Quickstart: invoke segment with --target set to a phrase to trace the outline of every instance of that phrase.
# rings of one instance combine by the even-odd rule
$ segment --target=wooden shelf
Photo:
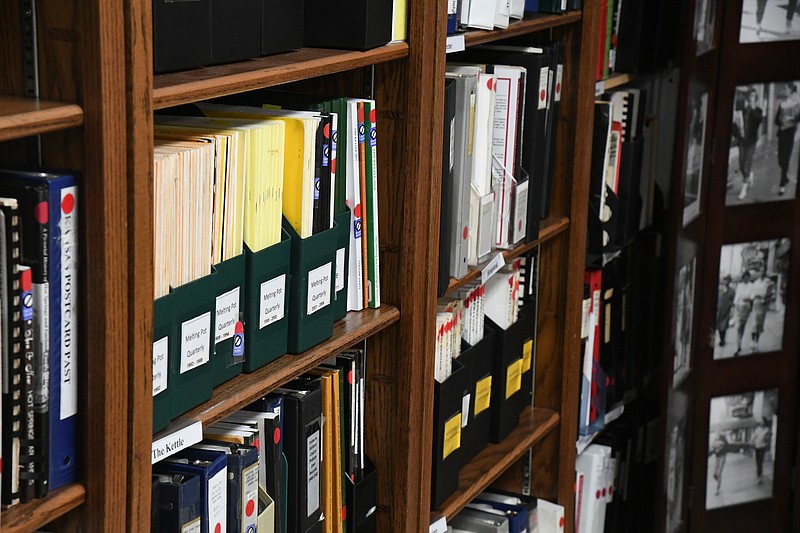
[[[531,242],[522,244],[513,249],[504,251],[503,252],[504,257],[507,262],[526,253],[542,243],[562,233],[568,228],[570,223],[569,218],[565,217],[552,217],[542,220],[540,227],[539,238]],[[452,279],[448,287],[447,294],[474,280],[480,279],[484,263],[475,268],[470,270],[466,275],[458,279]]]
[[[50,493],[46,498],[34,500],[28,503],[15,506],[7,510],[2,510],[0,528],[5,533],[27,533],[35,531],[84,503],[86,496],[85,486],[78,484],[73,484],[58,489]]]
[[[84,118],[82,108],[78,105],[38,99],[9,96],[0,96],[0,142],[83,125]]]
[[[595,85],[595,94],[598,96],[609,90],[622,86],[632,81],[635,78],[629,74],[615,74],[604,80],[597,81]]]
[[[510,24],[508,28],[488,31],[486,30],[474,30],[465,33],[465,46],[471,46],[504,39],[557,27],[575,23],[580,21],[582,17],[581,11],[571,11],[564,14],[533,14],[527,15],[521,20]]]
[[[545,408],[528,407],[520,416],[519,426],[500,444],[490,444],[471,461],[460,470],[458,489],[434,513],[431,522],[443,515],[449,520],[453,517],[534,445],[559,425],[560,418],[557,412]]]
[[[228,64],[154,76],[153,107],[159,109],[306,79],[340,72],[408,57],[409,49],[407,43],[394,43],[363,52],[358,51],[306,48],[297,51]]]
[[[400,312],[394,307],[385,305],[380,308],[348,313],[345,318],[336,322],[332,338],[299,355],[285,355],[250,374],[242,374],[214,389],[213,398],[179,418],[178,426],[185,422],[201,421],[204,426],[211,424],[238,410],[272,390],[309,370],[317,366],[326,359],[388,327],[399,320]],[[177,424],[173,422],[172,427]]]

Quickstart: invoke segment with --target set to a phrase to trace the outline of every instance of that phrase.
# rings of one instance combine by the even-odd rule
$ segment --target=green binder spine
[[[347,299],[349,276],[349,241],[350,237],[349,233],[351,216],[350,210],[345,207],[345,211],[336,215],[335,218],[336,231],[337,235],[336,242],[336,286],[333,316],[333,320],[343,319],[347,312]]]
[[[213,380],[211,384],[215,387],[231,379],[242,372],[246,350],[246,337],[243,333],[243,323],[245,296],[245,288],[244,283],[246,262],[244,253],[240,255],[217,264],[214,268],[216,273],[217,285],[215,295],[215,326],[214,333],[215,339],[214,352],[211,359]]]
[[[153,434],[165,428],[172,419],[172,391],[174,386],[169,377],[170,359],[175,353],[175,336],[172,326],[172,313],[170,295],[154,300],[153,329],[153,385],[154,389],[153,404]]]

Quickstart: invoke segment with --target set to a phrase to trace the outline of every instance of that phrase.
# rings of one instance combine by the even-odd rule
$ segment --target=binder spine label
[[[207,489],[207,514],[209,521],[209,530],[218,533],[226,533],[227,517],[227,467],[223,467],[218,473],[208,480]]]
[[[522,370],[521,368],[522,373],[530,371],[532,367],[532,365],[533,339],[528,339],[523,346]]]
[[[78,277],[77,273],[78,261],[77,234],[78,230],[77,209],[77,186],[62,188],[61,195],[61,217],[59,223],[61,238],[61,350],[60,418],[63,420],[76,414],[78,397],[76,358],[77,354],[76,334],[77,330],[77,303]]]
[[[320,440],[320,432],[318,429],[307,437],[307,488],[308,492],[307,497],[307,516],[311,516],[319,509],[320,503],[320,455],[321,451]]]
[[[286,275],[284,274],[271,280],[263,282],[260,289],[260,295],[259,328],[262,329],[267,326],[283,319],[285,310],[285,297]]]
[[[258,462],[242,470],[241,519],[242,531],[247,532],[252,531],[256,531],[257,523],[258,479],[259,481]]]
[[[539,84],[539,91],[538,110],[547,109],[547,91],[548,85],[549,71],[548,67],[543,67],[540,69]]]
[[[45,412],[49,409],[50,385],[49,357],[50,349],[50,334],[49,283],[34,283],[33,287],[35,326],[39,335],[37,351],[41,360],[39,366],[40,371],[35,377],[35,386],[34,403],[36,411],[40,413]]]
[[[445,422],[443,445],[443,460],[447,459],[449,455],[460,448],[461,441],[462,413],[460,411]]]
[[[523,362],[522,358],[520,358],[507,367],[506,385],[505,398],[508,399],[521,389],[521,374]]]
[[[331,278],[332,264],[329,262],[309,272],[308,277],[308,290],[307,315],[311,315],[328,305],[331,299]]]
[[[232,290],[216,297],[215,334],[215,344],[219,343],[234,336],[236,323],[239,321],[240,309],[240,287],[237,287]]]
[[[153,379],[152,377],[153,386],[152,395],[155,396],[167,389],[168,383],[168,337],[164,337],[153,343]]]
[[[561,100],[561,96],[563,76],[563,64],[558,64],[556,72],[556,81],[554,97],[554,101],[558,102]]]
[[[181,527],[181,533],[201,533],[202,529],[201,528],[201,520],[198,516],[198,518],[187,524]]]
[[[181,334],[180,374],[182,374],[192,369],[200,366],[208,362],[210,357],[210,345],[211,313],[208,312],[200,316],[182,323]]]
[[[490,407],[491,403],[492,376],[490,375],[477,382],[476,387],[474,412],[475,416],[486,410]]]
[[[345,248],[339,248],[336,253],[336,262],[335,285],[335,290],[338,294],[338,292],[344,289],[344,285],[345,281],[344,276]]]
[[[152,450],[151,461],[153,464],[174,454],[188,447],[201,441],[203,437],[202,423],[198,421],[190,425],[168,434],[154,439],[152,446]]]

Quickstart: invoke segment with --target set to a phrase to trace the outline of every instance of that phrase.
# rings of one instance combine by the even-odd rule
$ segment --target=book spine
[[[366,182],[367,171],[366,166],[366,151],[365,140],[366,134],[365,127],[365,114],[364,101],[357,102],[358,146],[358,152],[359,160],[358,171],[361,202],[362,228],[368,227],[370,218],[365,208],[366,190],[367,189]],[[368,269],[369,265],[367,240],[362,233],[361,244],[361,252],[363,267],[367,275],[362,275],[363,299],[363,308],[369,307],[369,284]]]
[[[368,233],[369,284],[371,289],[370,294],[370,307],[375,308],[380,307],[380,279],[379,268],[380,262],[378,214],[378,176],[377,153],[377,110],[374,101],[369,101],[368,106],[368,138],[367,159],[368,165],[367,202],[366,206],[369,212],[367,229]]]

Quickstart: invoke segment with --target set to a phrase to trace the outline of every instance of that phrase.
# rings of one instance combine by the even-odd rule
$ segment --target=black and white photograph
[[[721,248],[714,354],[715,360],[782,350],[783,342],[785,307],[787,293],[787,281],[791,243],[789,239],[769,240],[725,245]]]
[[[673,388],[677,388],[689,373],[691,368],[691,348],[696,272],[696,257],[682,267],[679,271],[676,282],[675,293],[674,332],[675,332],[674,349],[673,380]]]
[[[736,87],[731,128],[731,140],[728,162],[726,205],[738,205],[794,199],[800,166],[800,145],[797,126],[800,121],[800,81],[751,84]]]
[[[800,39],[800,2],[796,0],[743,0],[740,28],[739,43],[752,43],[796,40]]]
[[[680,530],[682,519],[683,495],[687,421],[686,414],[670,428],[667,439],[666,490],[667,501],[666,528],[666,533],[674,533]]]
[[[712,398],[710,403],[706,501],[706,510],[714,509],[771,498],[773,494],[775,451],[778,417],[778,388]]]
[[[684,189],[683,225],[684,227],[697,217],[700,212],[700,200],[706,132],[708,101],[708,92],[703,92],[691,101],[689,108],[689,125],[686,160],[686,167]]]
[[[696,48],[696,55],[699,56],[714,48],[714,36],[716,5],[716,0],[696,0],[695,8],[694,29]]]

